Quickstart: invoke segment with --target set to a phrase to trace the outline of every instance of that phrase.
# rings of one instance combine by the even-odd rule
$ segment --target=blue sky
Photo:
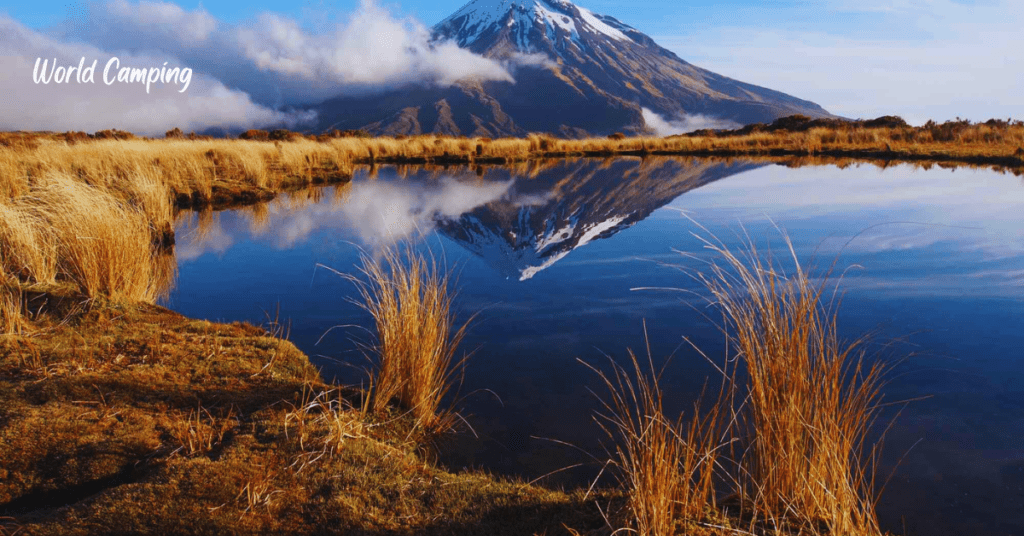
[[[763,0],[624,1],[616,0],[576,0],[581,6],[615,17],[649,35],[687,61],[725,75],[815,101],[834,113],[854,118],[898,114],[918,125],[928,119],[1024,117],[1024,0]],[[260,0],[222,2],[181,0],[159,5],[175,7],[181,17],[210,22],[213,28],[266,28],[267,12],[275,15],[274,21],[286,21],[286,32],[326,36],[340,26],[366,25],[367,18],[358,18],[360,0],[307,0],[289,3]],[[0,7],[0,21],[5,13],[30,33],[66,43],[90,32],[75,31],[75,25],[91,25],[96,12],[117,11],[109,6],[130,5],[137,21],[147,0],[108,0],[88,2],[14,0]],[[464,0],[378,0],[375,16],[385,14],[398,25],[411,18],[428,27],[465,4]],[[161,27],[141,25],[134,35],[117,28],[101,39],[86,39],[89,45],[107,51],[152,39],[148,33]],[[452,74],[435,65],[429,75],[440,80]],[[252,94],[257,103],[272,104],[273,96]],[[175,39],[157,34],[151,41],[161,46]],[[188,62],[180,53],[190,48],[179,38],[176,58]],[[218,78],[231,88],[231,74]],[[387,81],[400,77],[400,73],[387,73]],[[254,37],[255,46],[263,44],[260,37]]]
[[[648,0],[641,2],[628,2],[613,0],[579,0],[577,3],[597,12],[611,15],[651,35],[693,36],[711,28],[738,27],[768,27],[786,31],[819,30],[837,34],[886,36],[895,31],[912,31],[908,38],[927,36],[926,29],[907,27],[905,17],[886,16],[918,7],[930,9],[940,2],[868,2],[862,9],[850,9],[856,2],[780,0],[730,0],[710,1]],[[274,0],[216,1],[181,0],[174,3],[187,10],[204,9],[219,20],[230,23],[244,22],[261,12],[276,12],[314,26],[325,18],[339,18],[358,9],[359,0],[305,0],[294,2],[282,2]],[[0,9],[28,26],[39,29],[59,23],[88,9],[90,2],[70,2],[58,0],[12,0]],[[396,14],[412,16],[428,25],[434,24],[466,3],[462,0],[403,0],[378,2]],[[998,2],[960,2],[964,5],[998,5]]]

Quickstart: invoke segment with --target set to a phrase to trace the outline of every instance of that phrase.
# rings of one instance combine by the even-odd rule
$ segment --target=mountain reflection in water
[[[330,378],[357,383],[364,360],[351,338],[365,339],[369,318],[345,299],[353,295],[353,286],[317,265],[353,272],[360,252],[407,239],[457,268],[459,311],[465,316],[479,312],[462,347],[473,354],[465,374],[460,408],[479,436],[464,435],[445,446],[447,464],[533,479],[572,465],[541,480],[549,485],[585,483],[602,469],[585,451],[602,457],[601,432],[592,420],[599,383],[576,359],[597,365],[649,346],[656,366],[662,367],[667,412],[688,411],[714,369],[682,339],[686,337],[713,359],[726,355],[722,338],[690,293],[629,290],[640,286],[699,290],[699,285],[665,263],[697,271],[710,257],[691,233],[703,226],[735,250],[745,236],[786,260],[775,224],[786,230],[801,261],[826,268],[835,260],[844,293],[839,323],[842,338],[874,333],[873,353],[908,358],[886,389],[886,401],[915,400],[909,404],[888,406],[882,420],[903,411],[887,436],[878,476],[880,482],[893,475],[878,507],[884,530],[901,534],[1024,534],[1024,369],[1020,361],[1024,338],[1019,319],[1024,308],[1024,189],[1020,178],[983,169],[942,169],[900,164],[883,168],[846,161],[791,168],[762,162],[649,157],[542,161],[507,167],[384,167],[360,170],[351,183],[290,193],[268,203],[222,212],[182,213],[178,228],[178,286],[164,304],[190,317],[261,324],[280,305],[281,320],[291,322],[291,339]]]
[[[358,174],[352,182],[327,190],[317,189],[286,195],[267,204],[256,205],[242,210],[248,217],[225,220],[216,214],[184,212],[179,222],[178,259],[188,261],[208,252],[224,253],[240,236],[265,237],[277,248],[290,248],[316,232],[337,231],[340,238],[370,249],[403,240],[420,238],[436,230],[475,254],[505,277],[526,280],[592,240],[606,238],[637,223],[684,193],[724,177],[759,167],[752,163],[652,157],[644,159],[636,158],[561,160],[534,163],[520,167],[493,167],[481,174],[467,167],[416,171],[411,177],[401,169],[387,178]]]

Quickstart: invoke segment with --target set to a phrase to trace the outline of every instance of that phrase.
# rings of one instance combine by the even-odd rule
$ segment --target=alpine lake
[[[218,212],[182,212],[177,224],[178,283],[163,305],[195,319],[285,324],[289,339],[310,356],[325,378],[356,385],[365,382],[367,359],[362,345],[372,343],[372,320],[354,301],[356,288],[336,272],[357,274],[361,258],[394,243],[412,244],[455,271],[459,319],[473,318],[459,354],[471,353],[453,401],[468,426],[441,446],[440,461],[451,469],[474,468],[556,486],[589,486],[603,468],[608,440],[594,419],[604,384],[584,363],[605,369],[609,359],[626,364],[629,348],[661,369],[668,415],[690,410],[706,384],[716,382],[715,362],[726,358],[729,348],[697,275],[717,259],[702,240],[717,241],[739,253],[752,243],[783,271],[796,269],[785,236],[803,267],[837,288],[839,335],[850,340],[868,334],[867,358],[894,361],[875,435],[887,429],[876,477],[885,486],[877,509],[884,529],[898,535],[1024,535],[1024,224],[1024,181],[1014,174],[989,169],[846,162],[788,162],[652,157],[540,161],[512,167],[362,167],[348,183],[285,194],[268,203]]]

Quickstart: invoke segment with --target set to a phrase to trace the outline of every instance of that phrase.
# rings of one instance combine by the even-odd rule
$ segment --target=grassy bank
[[[850,122],[793,117],[781,119],[770,125],[756,125],[729,132],[706,131],[669,138],[616,136],[576,140],[537,135],[514,139],[462,138],[423,136],[384,138],[307,136],[289,132],[275,140],[241,139],[142,139],[104,135],[93,138],[81,133],[53,134],[0,133],[0,197],[15,197],[30,191],[35,178],[58,172],[113,191],[133,192],[136,182],[154,185],[179,206],[221,205],[267,200],[280,191],[323,182],[347,180],[356,165],[378,163],[503,164],[550,157],[661,154],[703,156],[821,156],[892,161],[915,161],[985,165],[1024,168],[1024,122],[994,121],[976,124],[960,121],[912,127],[895,118]]]
[[[742,258],[709,241],[724,262],[702,275],[736,350],[721,362],[720,392],[680,416],[665,415],[658,372],[632,355],[632,367],[613,366],[609,374],[594,368],[610,394],[597,418],[613,444],[607,468],[619,476],[620,488],[563,492],[474,473],[451,474],[424,461],[422,437],[450,427],[442,396],[452,384],[455,351],[462,331],[453,324],[446,272],[421,256],[390,253],[381,260],[364,259],[361,300],[375,318],[377,343],[367,348],[378,360],[367,392],[325,384],[305,356],[290,343],[254,326],[196,321],[138,301],[6,289],[4,319],[16,326],[0,337],[0,501],[6,531],[39,534],[152,532],[161,533],[301,533],[573,534],[624,528],[644,534],[841,534],[875,536],[881,534],[874,511],[877,488],[863,454],[879,400],[884,368],[865,366],[854,345],[838,341],[835,317],[822,298],[827,289],[799,269],[786,275],[773,263],[762,264],[756,250]]]
[[[647,373],[639,360],[600,376],[611,394],[601,421],[614,444],[611,466],[618,470],[622,489],[598,491],[600,511],[586,491],[567,493],[471,473],[451,474],[422,461],[418,430],[439,428],[449,417],[440,403],[450,383],[460,332],[452,321],[449,282],[443,269],[422,258],[384,257],[384,265],[367,260],[362,300],[377,322],[377,371],[368,394],[324,384],[305,356],[289,343],[251,326],[213,324],[188,319],[150,304],[173,281],[174,259],[167,252],[172,205],[238,200],[339,176],[365,161],[467,160],[508,159],[528,168],[544,165],[533,157],[601,149],[652,151],[646,143],[740,142],[755,132],[647,140],[472,140],[423,138],[396,140],[350,138],[269,142],[246,140],[50,140],[6,149],[0,216],[0,531],[49,534],[110,532],[287,533],[355,532],[502,534],[554,533],[628,527],[642,533],[877,534],[873,477],[862,459],[879,392],[881,371],[863,366],[856,349],[838,342],[834,316],[821,302],[822,292],[802,270],[784,277],[774,267],[748,263],[718,247],[728,271],[712,267],[709,287],[737,349],[717,397],[684,417],[664,415],[657,373]],[[777,138],[816,135],[815,125],[802,132],[772,132]]]
[[[301,351],[257,327],[191,320],[156,306],[97,303],[84,312],[77,297],[62,302],[50,295],[51,313],[33,319],[24,335],[0,335],[0,534],[269,534],[378,534],[567,534],[567,526],[584,533],[605,524],[591,497],[585,501],[583,493],[565,493],[475,473],[452,474],[423,461],[417,446],[405,440],[414,419],[395,412],[366,418],[357,410],[359,394],[324,384]]]

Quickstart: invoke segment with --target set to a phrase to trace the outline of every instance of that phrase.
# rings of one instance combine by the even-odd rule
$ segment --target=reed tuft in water
[[[358,304],[371,314],[375,323],[377,342],[372,349],[375,365],[371,375],[368,403],[369,411],[379,410],[393,401],[412,414],[419,428],[428,431],[445,430],[454,425],[455,414],[452,409],[442,406],[443,399],[452,387],[463,359],[456,359],[457,349],[465,334],[468,322],[457,326],[453,309],[454,293],[451,289],[451,274],[433,258],[417,253],[411,246],[386,248],[376,259],[364,254],[360,271],[362,277],[348,276],[356,285],[360,296]]]
[[[612,362],[612,372],[608,374],[590,365],[586,365],[599,375],[609,394],[601,400],[602,410],[596,417],[598,423],[615,445],[612,459],[619,471],[620,484],[627,494],[635,531],[641,535],[666,536],[678,533],[679,525],[690,526],[707,518],[715,508],[718,473],[718,458],[725,428],[724,396],[708,411],[701,414],[701,403],[696,403],[689,423],[685,422],[681,413],[675,420],[666,416],[663,407],[663,392],[659,384],[660,373],[656,373],[648,351],[648,372],[644,370],[634,352],[629,350],[631,370]]]
[[[799,532],[860,535],[881,534],[876,514],[877,492],[866,443],[880,408],[881,394],[890,365],[881,361],[867,362],[862,338],[849,342],[839,339],[836,299],[827,275],[816,282],[801,268],[789,238],[785,238],[796,269],[788,276],[769,258],[763,259],[752,242],[745,253],[736,255],[718,241],[704,240],[705,246],[724,259],[724,267],[712,262],[710,276],[700,275],[722,313],[735,355],[745,369],[742,435],[749,434],[749,447],[740,460],[740,496],[756,522]],[[881,441],[872,446],[870,460],[875,460]]]

